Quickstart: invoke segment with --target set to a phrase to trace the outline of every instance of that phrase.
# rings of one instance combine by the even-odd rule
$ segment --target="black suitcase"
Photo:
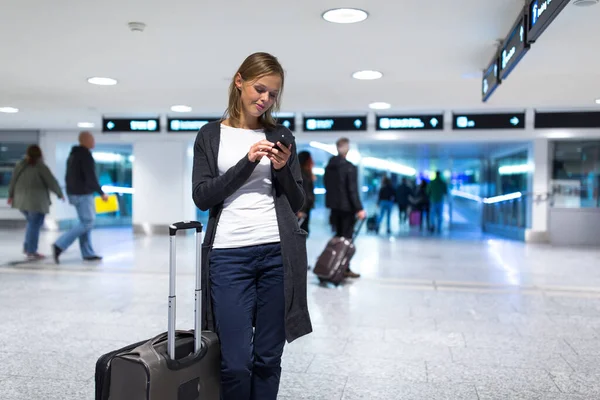
[[[330,282],[338,285],[344,280],[346,272],[349,266],[350,261],[354,255],[356,250],[353,242],[362,227],[364,220],[362,220],[355,231],[352,238],[336,237],[330,239],[324,250],[319,257],[313,271],[317,276],[321,282]]]
[[[151,339],[136,343],[106,354],[100,357],[96,364],[95,382],[96,386],[96,400],[220,400],[220,348],[218,338],[214,332],[200,330],[201,312],[201,259],[202,223],[195,221],[174,223],[169,227],[170,243],[169,300],[168,311],[168,331]],[[188,331],[176,331],[176,296],[175,292],[176,272],[176,236],[177,230],[196,229],[196,268],[195,309],[195,329]]]

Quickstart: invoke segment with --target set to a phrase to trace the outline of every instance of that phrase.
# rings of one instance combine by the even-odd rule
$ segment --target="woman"
[[[303,183],[303,187],[305,194],[305,201],[303,206],[297,215],[302,222],[300,227],[308,233],[309,233],[309,229],[310,213],[315,204],[314,185],[315,177],[312,171],[314,166],[314,162],[309,151],[303,151],[298,154],[298,158],[300,165]]]
[[[385,214],[386,215],[387,227],[387,234],[390,235],[391,233],[391,214],[394,203],[395,191],[389,178],[386,175],[382,180],[382,185],[379,192],[378,197],[378,205],[380,209],[379,216],[377,222],[377,229],[378,231]]]
[[[57,181],[42,159],[42,151],[38,145],[32,145],[27,148],[25,158],[15,166],[9,188],[8,204],[22,212],[27,221],[24,245],[24,251],[28,259],[35,260],[46,258],[41,254],[37,252],[40,232],[51,203],[49,191],[55,193],[61,200],[65,197]]]
[[[276,57],[266,53],[255,53],[246,58],[233,77],[229,90],[229,106],[223,119],[207,124],[199,132],[194,145],[193,199],[198,208],[210,211],[203,248],[204,299],[203,328],[215,331],[219,336],[221,348],[221,400],[276,399],[281,375],[281,358],[286,340],[290,342],[312,331],[306,296],[307,263],[306,232],[299,228],[296,214],[304,203],[304,194],[294,138],[287,128],[276,124],[273,115],[279,108],[284,82],[284,72]]]

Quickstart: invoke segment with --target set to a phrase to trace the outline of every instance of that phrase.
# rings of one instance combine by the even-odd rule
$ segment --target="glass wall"
[[[120,145],[98,144],[92,153],[96,163],[96,173],[99,179],[99,183],[109,195],[116,199],[117,206],[106,212],[97,212],[97,225],[132,225],[132,219],[133,194],[132,181],[132,171],[134,159],[132,154],[133,150],[132,145]]]
[[[553,207],[572,208],[595,208],[600,207],[600,199],[599,195],[600,185],[600,141],[559,141],[554,143],[551,188]]]
[[[485,167],[487,197],[489,202],[484,204],[483,215],[483,223],[506,228],[516,228],[520,232],[529,225],[527,215],[529,198],[528,194],[531,168],[529,164],[529,150],[523,150],[509,155],[491,160]]]

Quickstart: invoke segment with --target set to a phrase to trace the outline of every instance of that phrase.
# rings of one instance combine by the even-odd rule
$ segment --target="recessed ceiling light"
[[[192,107],[185,105],[175,105],[171,107],[171,111],[176,112],[182,112],[180,113],[190,112],[192,111]]]
[[[103,77],[93,77],[86,80],[91,84],[105,86],[110,86],[115,85],[117,84],[117,80],[111,78]]]
[[[382,110],[391,108],[391,105],[389,103],[383,102],[374,102],[369,104],[369,107],[372,109],[378,110]]]
[[[359,9],[347,8],[340,8],[336,9],[332,9],[325,12],[322,16],[322,18],[329,22],[335,23],[346,24],[361,22],[368,18],[368,13],[364,11]]]
[[[76,125],[80,128],[92,128],[96,125],[94,123],[88,122],[80,122]]]
[[[597,104],[600,104],[600,98],[599,98],[595,100],[596,105]]]
[[[0,112],[5,113],[15,113],[19,112],[19,109],[12,107],[0,107]]]
[[[356,79],[363,80],[371,80],[380,79],[383,75],[382,73],[378,71],[369,70],[365,70],[363,71],[358,71],[354,73],[353,73],[352,77]]]

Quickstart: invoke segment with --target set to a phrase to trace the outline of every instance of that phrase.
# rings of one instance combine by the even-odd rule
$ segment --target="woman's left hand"
[[[287,148],[279,142],[277,142],[277,146],[274,146],[270,151],[268,157],[270,159],[275,170],[279,170],[283,168],[286,164],[289,159],[291,152],[292,144]]]

